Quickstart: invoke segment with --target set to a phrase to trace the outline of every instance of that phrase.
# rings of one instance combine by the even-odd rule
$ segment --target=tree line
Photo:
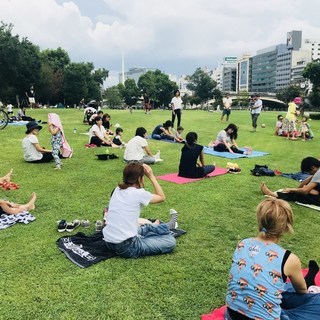
[[[101,100],[101,89],[104,81],[108,76],[108,70],[103,68],[95,69],[93,63],[85,62],[76,63],[71,61],[67,52],[61,48],[42,50],[26,38],[21,38],[17,35],[13,35],[12,32],[13,25],[1,22],[0,29],[0,99],[5,103],[24,103],[27,97],[26,94],[32,85],[34,88],[37,102],[44,104],[56,104],[60,102],[69,105],[78,104],[81,99],[90,100]]]

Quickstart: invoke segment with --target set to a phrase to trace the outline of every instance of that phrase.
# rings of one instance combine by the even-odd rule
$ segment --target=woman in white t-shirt
[[[174,127],[175,116],[176,117],[177,115],[178,124],[177,122],[177,127],[179,127],[181,123],[182,105],[182,100],[180,96],[180,92],[179,90],[175,90],[174,92],[174,96],[171,101],[172,113],[172,127]]]
[[[240,150],[238,146],[236,141],[238,136],[238,127],[234,124],[229,124],[227,127],[219,132],[216,139],[214,143],[210,142],[209,146],[213,146],[214,151],[221,152],[225,152],[236,153],[240,154],[249,155],[252,153],[252,149],[247,147],[242,148],[245,150]]]
[[[33,121],[26,124],[27,129],[26,134],[27,136],[23,139],[22,144],[24,160],[31,163],[37,163],[50,162],[53,158],[52,154],[52,150],[48,150],[43,148],[39,143],[37,136],[39,132],[42,128],[37,122]]]
[[[113,143],[108,134],[106,130],[102,124],[102,119],[100,116],[96,116],[93,121],[94,121],[94,125],[90,128],[89,133],[89,143],[98,146],[98,147],[102,146],[118,148],[120,147]]]
[[[152,164],[163,161],[160,157],[160,151],[158,150],[157,154],[153,155],[149,147],[148,148],[148,143],[145,138],[147,133],[146,129],[142,127],[137,127],[136,132],[135,137],[134,137],[128,141],[124,154],[124,161],[127,162],[137,161],[141,163]]]
[[[142,207],[151,204],[159,203],[165,201],[165,196],[163,191],[152,171],[151,167],[145,164],[133,163],[128,163],[124,169],[123,174],[123,183],[114,189],[109,203],[108,212],[106,216],[106,225],[103,229],[103,237],[108,249],[119,256],[127,258],[138,258],[143,256],[170,253],[176,247],[176,241],[173,235],[171,234],[170,229],[175,229],[178,215],[174,209],[171,213],[171,219],[168,223],[150,224],[139,226],[139,219]],[[154,189],[154,193],[150,193],[144,189],[144,175],[149,179]]]

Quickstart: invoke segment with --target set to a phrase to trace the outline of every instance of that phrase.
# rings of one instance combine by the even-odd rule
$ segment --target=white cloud
[[[112,70],[121,70],[121,52],[126,54],[126,67],[142,66],[159,68],[170,73],[191,73],[199,66],[207,65],[215,67],[222,57],[232,55],[240,56],[244,51],[253,54],[259,49],[285,42],[286,32],[292,30],[302,30],[305,38],[320,38],[320,21],[317,16],[320,6],[318,0],[258,0],[254,2],[250,0],[197,0],[164,0],[160,1],[140,0],[101,0],[101,8],[106,8],[105,12],[93,13],[88,5],[84,6],[85,0],[64,1],[60,0],[0,0],[0,20],[14,25],[14,32],[29,39],[43,49],[61,47],[67,50],[72,60],[93,62],[97,66]]]

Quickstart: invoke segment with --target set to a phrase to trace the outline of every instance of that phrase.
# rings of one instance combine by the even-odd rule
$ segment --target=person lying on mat
[[[35,209],[36,194],[33,192],[31,196],[31,198],[29,202],[25,204],[17,204],[10,202],[6,200],[0,199],[0,215],[3,214],[17,214],[22,213],[26,211],[30,211],[34,209]]]
[[[161,139],[174,140],[175,138],[174,134],[171,131],[172,126],[172,122],[169,120],[166,121],[166,122],[155,127],[151,135],[152,139],[161,140]]]
[[[224,318],[228,320],[241,319],[262,319],[266,320],[285,319],[298,319],[303,320],[319,318],[320,302],[320,294],[308,293],[307,289],[315,284],[315,277],[320,269],[315,261],[309,261],[309,273],[303,278],[300,259],[290,251],[281,247],[278,243],[284,234],[293,231],[293,214],[290,205],[285,201],[274,198],[264,199],[258,206],[256,212],[258,227],[258,232],[257,236],[239,241],[233,255],[226,298],[227,309]],[[291,279],[291,283],[286,283],[287,278]]]
[[[261,188],[262,193],[269,196],[282,199],[288,201],[295,201],[300,202],[306,204],[310,204],[320,206],[320,160],[313,157],[307,157],[302,160],[301,165],[301,171],[306,172],[311,174],[311,176],[302,181],[297,188],[285,188],[275,192],[271,191],[266,185],[265,183],[262,183]]]
[[[196,132],[189,132],[186,136],[186,140],[184,145],[181,150],[181,155],[179,167],[179,171],[178,175],[182,177],[191,178],[201,178],[214,171],[215,167],[214,165],[205,165],[204,158],[203,146],[197,144],[198,137]]]
[[[175,209],[171,214],[171,220],[167,223],[160,224],[156,225],[152,224],[145,224],[140,227],[138,223],[142,207],[151,204],[159,203],[165,201],[165,196],[163,191],[152,171],[151,167],[145,164],[135,163],[128,163],[123,171],[123,183],[114,189],[110,200],[106,217],[106,225],[102,231],[107,248],[119,256],[127,258],[138,258],[143,256],[161,254],[172,252],[176,245],[176,241],[169,229],[175,229],[178,215]],[[153,186],[154,193],[144,190],[144,176],[148,178]]]
[[[160,150],[154,156],[148,146],[148,141],[145,139],[147,131],[144,127],[138,127],[136,130],[135,137],[134,137],[128,141],[124,154],[124,161],[128,163],[133,161],[137,161],[141,163],[152,164],[163,161],[160,157]]]
[[[215,141],[213,142],[212,140],[209,144],[209,147],[213,147],[214,150],[218,152],[225,152],[236,153],[240,154],[249,155],[252,153],[252,149],[248,147],[244,147],[244,150],[240,150],[236,142],[238,135],[238,127],[234,124],[229,124],[227,127],[219,132]]]

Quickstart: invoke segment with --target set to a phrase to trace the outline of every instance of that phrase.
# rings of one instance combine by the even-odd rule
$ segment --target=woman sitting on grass
[[[102,123],[102,119],[100,116],[96,116],[93,121],[94,121],[94,125],[90,128],[89,133],[89,144],[91,144],[95,145],[99,147],[104,146],[108,147],[119,148],[119,146],[115,145],[110,138],[106,130],[103,126]]]
[[[214,171],[215,167],[214,165],[205,165],[204,159],[203,146],[196,144],[198,138],[197,133],[193,132],[189,132],[186,136],[186,141],[184,145],[181,150],[181,155],[179,167],[179,176],[189,178],[201,178]],[[199,158],[199,164],[197,161]]]
[[[103,229],[103,235],[108,249],[119,256],[127,258],[138,258],[143,256],[169,253],[176,247],[176,241],[174,237],[170,232],[170,229],[175,229],[178,213],[175,211],[171,213],[171,219],[169,223],[149,224],[139,226],[139,219],[142,207],[151,204],[159,203],[165,200],[165,196],[163,191],[152,171],[151,167],[145,164],[133,163],[128,163],[124,169],[123,174],[123,182],[117,187],[114,190],[109,203],[108,212],[106,216],[106,225]],[[153,194],[144,189],[144,175],[148,178],[153,186],[154,190]]]
[[[49,162],[53,160],[52,150],[48,150],[43,148],[39,143],[37,136],[42,128],[37,122],[33,121],[26,124],[27,129],[26,134],[27,136],[23,139],[22,144],[24,160],[30,163],[40,163]]]
[[[315,284],[314,280],[319,268],[315,261],[309,261],[309,273],[303,278],[300,259],[295,255],[277,244],[285,233],[292,232],[293,216],[291,207],[287,202],[275,198],[262,201],[258,206],[256,212],[258,227],[258,236],[242,240],[238,244],[233,256],[226,299],[227,309],[224,318],[228,320],[243,319],[256,319],[273,320],[278,319],[287,320],[292,319],[307,320],[319,318],[320,302],[320,294],[308,293],[307,289]],[[286,283],[287,278],[291,279],[291,283]]]
[[[161,139],[174,140],[174,135],[171,131],[172,126],[172,122],[169,120],[166,121],[166,122],[155,127],[152,133],[152,139],[161,140]]]
[[[261,188],[262,193],[269,196],[282,199],[288,201],[297,201],[306,204],[310,204],[320,206],[320,162],[318,159],[311,157],[307,157],[302,160],[301,165],[301,171],[309,173],[311,176],[302,181],[297,188],[285,188],[278,191],[273,192],[267,187],[265,183],[262,183]]]
[[[160,151],[153,155],[148,145],[148,143],[145,137],[147,132],[145,128],[139,126],[136,130],[135,137],[134,137],[128,141],[124,154],[124,161],[128,163],[133,161],[137,161],[141,163],[152,164],[163,161],[160,157]]]
[[[0,215],[3,214],[18,214],[35,209],[36,194],[33,192],[31,196],[31,198],[29,202],[25,204],[17,204],[4,200],[0,199]]]
[[[244,147],[245,150],[240,150],[236,142],[238,135],[238,127],[234,124],[229,124],[227,127],[219,132],[215,141],[210,142],[209,147],[213,147],[214,150],[218,152],[225,152],[236,153],[240,154],[249,155],[252,153],[252,149],[247,147]]]

